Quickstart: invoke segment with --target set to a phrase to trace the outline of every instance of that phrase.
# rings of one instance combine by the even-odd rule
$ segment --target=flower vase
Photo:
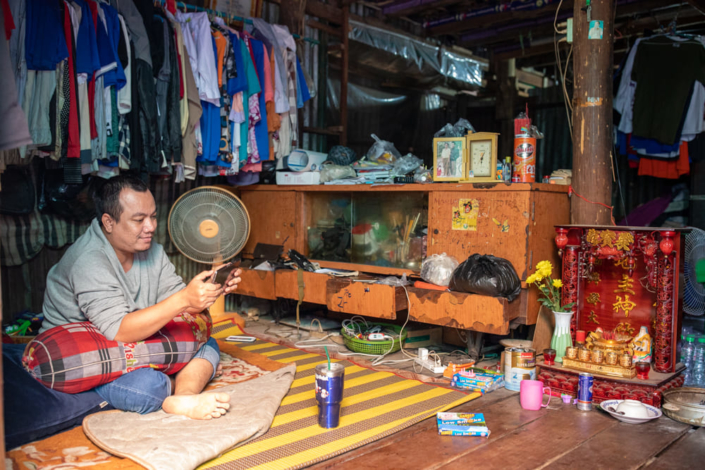
[[[561,363],[563,362],[567,347],[571,347],[573,346],[570,327],[573,312],[558,312],[554,311],[555,325],[550,347],[556,351],[555,361]]]

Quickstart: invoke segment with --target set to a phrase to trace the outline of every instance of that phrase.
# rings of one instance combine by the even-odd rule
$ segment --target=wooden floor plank
[[[379,450],[403,441],[414,440],[416,435],[422,433],[438,434],[435,419],[429,419],[386,438],[369,444],[360,448],[311,467],[312,469],[321,470],[335,467],[338,468],[347,461],[352,461],[374,452],[387,452]],[[454,412],[481,412],[481,409],[488,407],[495,403],[518,396],[518,393],[502,388],[491,393],[460,406],[452,410]]]
[[[603,419],[609,420],[615,424],[608,429],[562,456],[545,467],[552,470],[585,468],[596,469],[633,469],[640,468],[654,456],[677,440],[687,431],[689,427],[665,417],[639,425],[634,425],[620,422],[599,411],[594,411],[590,413],[601,415]]]
[[[699,427],[701,428],[689,429],[682,438],[670,446],[646,467],[647,470],[666,470],[693,469],[705,467],[705,427]]]
[[[438,468],[447,463],[458,459],[479,447],[485,446],[527,424],[544,416],[548,413],[545,409],[541,411],[527,411],[520,408],[518,393],[513,393],[500,400],[487,406],[489,402],[481,402],[492,394],[474,401],[462,407],[458,407],[458,411],[483,412],[491,432],[490,438],[472,437],[451,437],[438,435],[435,420],[428,420],[404,432],[394,435],[402,437],[390,445],[376,448],[362,455],[351,452],[356,458],[339,461],[332,464],[333,460],[324,462],[329,465],[316,467],[320,469],[336,467],[336,469],[385,468],[395,469],[399,468],[420,469]]]
[[[570,405],[565,405],[557,410],[548,412],[545,416],[521,426],[513,432],[476,450],[467,456],[442,467],[445,470],[467,469],[470,461],[482,464],[483,470],[511,468],[513,470],[534,469],[598,434],[614,426],[613,420],[592,412],[582,412]],[[493,431],[493,420],[487,416],[488,427]],[[512,412],[538,413],[514,408]]]

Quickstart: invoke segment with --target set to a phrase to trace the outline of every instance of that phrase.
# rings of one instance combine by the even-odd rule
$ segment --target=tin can
[[[505,388],[514,391],[520,391],[520,384],[522,380],[536,380],[536,354],[534,349],[528,348],[506,348],[504,360]]]
[[[600,364],[603,362],[604,358],[604,353],[602,350],[598,349],[594,349],[591,353],[591,358],[592,362],[596,364]]]
[[[594,376],[589,373],[583,372],[579,374],[578,391],[577,400],[578,398],[577,408],[582,411],[592,411],[593,388]]]
[[[589,362],[591,356],[590,352],[591,351],[586,348],[579,348],[578,353],[578,359],[581,361],[585,362]]]
[[[607,364],[612,366],[617,365],[618,361],[618,353],[614,351],[610,351],[606,353],[605,358]]]
[[[536,138],[525,135],[517,135],[514,140],[514,164],[515,172],[520,178],[520,182],[535,182],[536,152],[535,154],[536,142]]]
[[[578,348],[570,346],[566,348],[565,358],[566,357],[570,359],[576,359],[578,354]]]
[[[516,175],[514,175],[513,177],[512,175],[511,182],[513,183],[517,183],[521,182],[521,180],[520,176]]]
[[[632,356],[628,353],[624,353],[619,357],[619,362],[621,367],[628,368],[632,367]]]

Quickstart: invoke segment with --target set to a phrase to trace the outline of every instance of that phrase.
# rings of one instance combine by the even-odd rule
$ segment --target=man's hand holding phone
[[[218,284],[223,288],[224,294],[229,294],[236,290],[237,286],[241,281],[240,275],[242,269],[238,269],[241,261],[237,261],[222,265],[216,268],[210,281],[211,283]]]

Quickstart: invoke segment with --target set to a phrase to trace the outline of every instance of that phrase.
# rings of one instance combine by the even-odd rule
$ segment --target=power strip
[[[427,369],[431,371],[435,374],[442,374],[445,370],[447,366],[437,364],[434,360],[430,359],[422,359],[418,357],[414,359],[416,363]]]

